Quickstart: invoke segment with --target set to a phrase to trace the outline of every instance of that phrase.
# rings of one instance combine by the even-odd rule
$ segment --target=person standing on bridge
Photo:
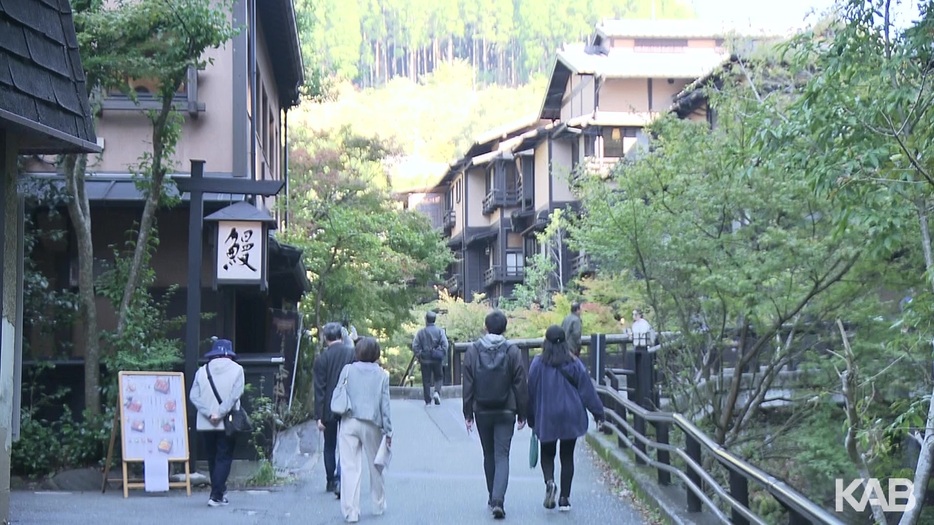
[[[435,311],[428,311],[425,316],[425,326],[419,330],[414,338],[412,345],[413,353],[420,363],[423,386],[423,395],[426,407],[430,405],[433,399],[435,405],[441,405],[441,394],[443,383],[443,368],[447,358],[449,344],[446,335],[443,330],[435,325],[436,315]],[[434,395],[430,394],[432,383],[434,387]]]
[[[518,347],[508,342],[503,336],[507,325],[507,318],[501,310],[494,310],[485,317],[486,334],[472,344],[466,351],[463,364],[463,410],[468,433],[472,431],[475,418],[484,458],[484,471],[488,492],[488,504],[495,520],[505,518],[504,502],[509,473],[509,456],[512,438],[517,422],[520,430],[525,427],[526,419],[528,390],[526,369]]]
[[[575,302],[570,305],[570,313],[564,319],[561,326],[567,337],[567,344],[569,349],[575,356],[579,357],[581,352],[582,324],[582,320],[580,314],[580,303]]]
[[[321,331],[328,347],[314,360],[314,377],[315,411],[318,429],[324,433],[324,448],[323,453],[326,478],[326,490],[340,496],[340,473],[337,461],[337,445],[339,422],[339,417],[331,413],[330,402],[340,374],[344,366],[354,361],[354,347],[343,343],[342,325],[336,321],[324,325]]]
[[[588,428],[587,411],[592,413],[598,425],[605,419],[604,408],[584,365],[569,349],[564,331],[558,325],[552,325],[546,331],[542,354],[535,357],[530,365],[528,382],[529,394],[528,423],[541,443],[541,466],[546,487],[546,492],[543,505],[547,509],[555,508],[556,485],[554,480],[555,458],[560,441],[560,460],[561,464],[560,493],[557,504],[560,511],[570,511],[571,507],[569,500],[574,472],[574,450],[577,439],[586,434]]]
[[[636,308],[633,313],[632,335],[634,347],[648,347],[654,345],[656,336],[654,329],[648,321],[644,319],[643,312]]]

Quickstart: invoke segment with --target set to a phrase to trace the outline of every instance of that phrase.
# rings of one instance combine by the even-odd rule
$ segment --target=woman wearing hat
[[[546,331],[542,354],[534,358],[530,364],[528,380],[529,398],[528,423],[541,443],[541,466],[546,487],[544,506],[548,509],[554,509],[557,488],[554,481],[555,459],[560,441],[560,460],[561,464],[560,493],[557,504],[560,511],[570,511],[571,506],[569,500],[574,471],[574,450],[577,439],[585,434],[588,428],[587,411],[591,412],[598,424],[604,420],[604,408],[596,393],[594,386],[582,362],[569,351],[564,331],[558,325],[552,325]]]
[[[212,348],[205,356],[209,361],[196,372],[190,393],[189,399],[197,410],[197,420],[196,427],[203,437],[205,454],[208,462],[211,487],[211,492],[208,505],[215,508],[229,503],[225,495],[227,479],[230,473],[235,442],[235,434],[227,435],[223,422],[224,416],[237,406],[244,389],[244,369],[234,361],[236,357],[230,341],[225,339],[218,339],[213,342]]]

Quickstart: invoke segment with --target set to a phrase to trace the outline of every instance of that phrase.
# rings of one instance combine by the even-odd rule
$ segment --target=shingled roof
[[[88,99],[85,76],[79,54],[71,8],[68,0],[0,0],[0,128],[16,133],[19,151],[26,154],[37,153],[98,152]]]

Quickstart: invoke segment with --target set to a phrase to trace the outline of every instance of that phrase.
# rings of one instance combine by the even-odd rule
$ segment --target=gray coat
[[[352,411],[345,418],[352,418],[372,423],[379,427],[384,435],[392,436],[392,428],[390,408],[389,381],[389,374],[376,363],[362,362],[355,362],[343,368],[338,379],[338,384],[347,379],[346,390]]]

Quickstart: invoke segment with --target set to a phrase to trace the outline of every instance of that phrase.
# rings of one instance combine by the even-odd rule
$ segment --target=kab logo
[[[854,480],[844,488],[844,479],[835,479],[835,511],[844,512],[844,502],[852,509],[859,512],[865,511],[867,504],[877,505],[885,512],[904,512],[912,509],[916,502],[913,492],[913,481],[905,478],[889,478],[888,483],[888,490],[884,493],[880,480],[876,478],[860,478]],[[865,487],[860,497],[856,500],[856,494],[861,487]]]

